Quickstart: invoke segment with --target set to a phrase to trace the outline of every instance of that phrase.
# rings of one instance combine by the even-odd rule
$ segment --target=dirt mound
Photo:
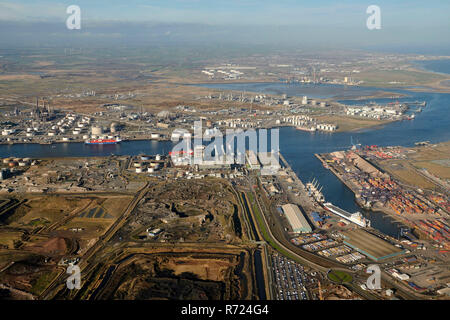
[[[46,241],[41,242],[31,246],[25,248],[36,253],[42,254],[45,255],[62,255],[67,253],[68,247],[67,249],[67,244],[64,238],[59,237],[55,238],[52,238]]]

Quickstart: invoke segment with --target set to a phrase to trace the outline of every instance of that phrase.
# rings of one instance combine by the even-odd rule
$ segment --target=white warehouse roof
[[[292,228],[295,233],[305,233],[312,232],[312,230],[308,222],[302,213],[297,205],[291,204],[287,204],[282,206],[283,211],[285,214]]]

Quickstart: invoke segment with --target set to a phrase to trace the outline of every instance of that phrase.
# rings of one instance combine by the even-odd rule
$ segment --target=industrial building
[[[261,166],[254,151],[252,150],[248,150],[246,156],[247,154],[247,161],[250,167],[250,169],[254,170],[258,170],[262,167]]]
[[[386,241],[364,230],[360,229],[352,230],[343,233],[345,238],[344,243],[345,244],[365,255],[371,259],[375,261],[379,261],[387,259],[404,253],[406,251],[392,245]]]
[[[281,166],[279,162],[279,156],[277,153],[273,152],[264,152],[266,153],[259,152],[258,154],[258,158],[260,162],[262,165],[261,174],[270,174],[272,175],[277,173],[281,168]]]
[[[287,218],[292,228],[294,233],[308,233],[312,232],[312,229],[308,222],[302,213],[297,205],[291,204],[287,204],[282,206],[283,211]]]

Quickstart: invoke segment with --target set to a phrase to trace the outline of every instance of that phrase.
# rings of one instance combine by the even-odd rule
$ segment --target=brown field
[[[367,119],[363,119],[354,117],[336,116],[315,116],[315,118],[321,121],[331,123],[337,124],[339,126],[337,130],[338,132],[347,131],[354,131],[366,128],[372,127],[379,126],[389,123],[388,121],[377,120]]]
[[[12,227],[33,227],[40,224],[50,224],[58,221],[82,207],[86,206],[91,200],[87,198],[76,197],[52,196],[33,197],[18,208],[11,218],[14,221],[9,225]]]
[[[403,86],[426,86],[433,87],[441,81],[450,78],[447,76],[412,68],[400,71],[398,70],[374,70],[374,69],[360,73],[357,78],[364,81],[364,85],[369,86],[382,86],[386,87],[402,85]],[[390,82],[399,82],[391,85]]]
[[[26,74],[13,74],[9,75],[0,75],[0,81],[7,81],[24,80],[36,80],[40,79],[40,77],[36,75]]]
[[[175,275],[179,275],[186,272],[190,272],[196,274],[201,280],[223,281],[227,270],[234,265],[234,264],[227,260],[221,259],[215,259],[211,258],[206,260],[200,259],[194,259],[187,257],[183,257],[175,259],[170,259],[166,262],[161,264],[161,268],[165,268],[169,269],[173,271]]]
[[[436,186],[427,179],[418,173],[412,165],[406,161],[396,161],[397,166],[391,166],[383,165],[383,169],[393,176],[401,181],[406,184],[416,186],[423,189],[432,189]]]
[[[416,147],[411,149],[414,153],[408,153],[408,160],[384,160],[379,162],[383,169],[407,184],[416,186],[420,188],[429,189],[433,189],[437,186],[431,180],[423,176],[418,170],[423,168],[428,170],[432,174],[441,179],[450,179],[450,166],[447,165],[450,163],[450,142],[445,142],[434,146]]]
[[[0,247],[4,248],[13,249],[14,247],[14,241],[16,241],[20,240],[23,233],[19,231],[9,231],[1,230],[0,233]]]
[[[66,254],[68,249],[66,241],[62,238],[52,238],[43,240],[33,244],[25,245],[23,249],[32,251],[32,252],[48,256],[53,255],[61,255]]]

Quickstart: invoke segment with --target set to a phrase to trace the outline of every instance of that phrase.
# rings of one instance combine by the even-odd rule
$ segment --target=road
[[[147,183],[142,189],[138,191],[133,199],[129,204],[122,214],[113,224],[99,240],[90,248],[86,252],[81,258],[79,265],[82,275],[85,270],[89,268],[89,259],[109,241],[113,235],[117,232],[145,195],[148,190],[149,183]],[[52,281],[52,282],[44,291],[40,296],[39,299],[49,299],[53,298],[50,295],[58,285],[64,283],[64,279],[69,275],[63,272]]]

